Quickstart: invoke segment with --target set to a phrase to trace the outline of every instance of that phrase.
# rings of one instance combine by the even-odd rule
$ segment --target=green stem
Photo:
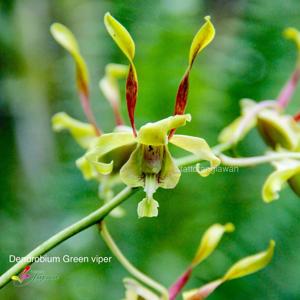
[[[251,157],[239,158],[234,158],[227,156],[223,154],[220,154],[219,157],[224,165],[233,166],[245,167],[258,165],[259,164],[267,163],[278,160],[285,159],[300,159],[300,153],[294,152],[286,152],[282,153],[275,153],[269,154],[262,156]]]
[[[119,205],[124,201],[135,191],[128,187],[126,187],[111,200],[111,201],[82,219],[66,228],[54,235],[44,242],[38,246],[24,257],[24,259],[15,264],[0,277],[0,288],[4,287],[11,279],[12,276],[20,273],[26,266],[31,264],[30,260],[36,257],[43,255],[61,243],[74,235],[95,224],[102,220],[110,211]]]
[[[168,300],[168,290],[163,286],[146,275],[140,271],[134,266],[130,263],[130,262],[123,254],[112,238],[104,222],[100,222],[102,223],[99,223],[99,229],[101,233],[103,239],[111,251],[116,257],[121,264],[122,264],[125,269],[137,279],[142,282],[146,285],[152,288],[158,292],[162,295],[162,299],[167,300]]]

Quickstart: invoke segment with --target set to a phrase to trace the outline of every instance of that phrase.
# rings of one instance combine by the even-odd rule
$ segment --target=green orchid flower
[[[222,145],[225,145],[224,149],[230,149],[239,143],[248,133],[251,129],[256,127],[260,135],[273,152],[292,154],[300,151],[300,126],[298,122],[300,121],[300,113],[294,116],[289,115],[284,113],[284,109],[288,104],[300,78],[300,32],[293,28],[287,28],[284,32],[285,37],[295,42],[298,52],[298,57],[295,69],[291,77],[284,86],[276,100],[266,100],[258,103],[248,99],[241,100],[241,115],[222,131],[219,136],[219,140]],[[300,187],[299,160],[289,159],[283,157],[280,161],[276,160],[271,163],[277,169],[268,177],[263,187],[262,193],[262,197],[265,202],[271,202],[279,197],[278,193],[283,187],[287,183],[298,196],[300,196]]]
[[[287,28],[284,32],[285,37],[292,40],[296,44],[298,52],[298,57],[295,69],[293,72],[291,77],[284,86],[276,100],[266,100],[258,102],[248,99],[242,99],[240,103],[241,107],[241,115],[229,125],[223,129],[219,136],[220,143],[229,145],[227,148],[231,148],[240,142],[248,133],[252,128],[257,127],[263,139],[271,148],[275,149],[279,146],[286,149],[294,151],[297,149],[299,142],[299,127],[294,117],[284,114],[283,110],[290,100],[300,78],[300,33],[294,28]]]
[[[126,146],[133,149],[129,159],[120,169],[120,179],[127,185],[133,187],[143,187],[147,196],[138,204],[138,217],[153,217],[158,215],[158,203],[154,200],[153,195],[158,188],[173,189],[178,183],[181,173],[170,153],[168,146],[169,143],[181,148],[192,153],[201,160],[206,160],[210,162],[210,167],[198,171],[201,176],[208,176],[213,169],[219,165],[220,161],[214,154],[204,139],[183,135],[173,135],[169,140],[168,135],[171,130],[185,125],[191,118],[190,114],[172,116],[154,123],[149,123],[141,127],[136,137],[130,133],[121,132],[117,133],[105,134],[98,138],[93,148],[85,155],[87,160],[94,165],[96,170],[101,174],[108,174],[113,171],[114,162],[106,160],[111,152]]]
[[[175,107],[175,115],[153,123],[148,123],[143,126],[137,131],[134,119],[134,114],[137,97],[138,87],[137,73],[133,61],[135,53],[135,45],[132,38],[126,28],[108,13],[104,16],[104,22],[108,32],[127,58],[130,64],[127,78],[126,89],[127,110],[132,129],[132,133],[126,132],[117,132],[101,135],[86,154],[83,159],[87,167],[93,165],[93,169],[103,175],[111,174],[120,167],[120,177],[123,183],[131,187],[143,187],[147,196],[138,204],[138,217],[154,217],[158,215],[158,202],[154,200],[153,195],[159,187],[167,189],[173,189],[177,184],[181,174],[179,169],[171,155],[168,146],[168,142],[194,154],[197,158],[209,161],[210,167],[199,171],[200,175],[206,176],[218,165],[220,161],[212,152],[205,140],[195,137],[180,135],[174,135],[175,129],[185,125],[192,117],[188,114],[183,114],[186,106],[188,90],[188,80],[190,71],[197,54],[209,44],[214,36],[214,29],[209,18],[206,18],[206,22],[200,29],[193,40],[190,51],[189,64],[178,90]],[[121,165],[117,166],[111,154],[118,151],[121,155],[125,147],[131,151],[130,158]]]
[[[190,48],[188,67],[179,86],[175,103],[175,115],[154,123],[147,123],[137,132],[134,119],[134,114],[137,98],[138,87],[137,72],[133,61],[135,53],[135,44],[128,31],[117,20],[107,13],[103,19],[108,32],[125,55],[129,61],[129,67],[115,64],[107,65],[104,78],[100,80],[99,87],[111,105],[115,116],[116,128],[112,133],[104,134],[96,126],[89,103],[88,80],[88,73],[86,64],[80,53],[78,44],[73,34],[64,26],[60,24],[52,24],[51,31],[54,37],[73,57],[76,65],[77,85],[83,107],[90,124],[83,123],[72,118],[65,113],[58,113],[52,118],[53,127],[55,131],[68,130],[80,146],[87,150],[86,154],[79,158],[76,163],[86,180],[95,179],[100,183],[99,189],[100,195],[106,199],[112,198],[112,189],[115,184],[121,182],[131,187],[143,187],[147,196],[138,204],[138,217],[153,217],[158,215],[158,203],[152,196],[158,188],[173,189],[177,184],[181,174],[168,148],[168,142],[194,154],[200,160],[206,160],[210,162],[210,167],[202,170],[196,168],[200,175],[207,176],[220,163],[219,159],[215,156],[204,139],[188,136],[174,134],[177,128],[185,125],[192,117],[188,114],[184,114],[187,101],[190,71],[197,55],[211,42],[214,37],[215,31],[209,17],[205,18],[206,22],[195,35]],[[127,76],[126,85],[126,95],[127,109],[132,131],[124,125],[120,112],[120,95],[118,85],[118,79]]]

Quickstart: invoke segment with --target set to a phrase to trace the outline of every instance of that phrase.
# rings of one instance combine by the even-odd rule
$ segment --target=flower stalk
[[[24,260],[21,260],[0,276],[0,288],[4,287],[8,283],[10,282],[12,276],[20,273],[26,266],[32,264],[27,262],[28,261],[33,258],[41,256],[45,254],[66,240],[84,230],[97,223],[106,217],[112,210],[123,202],[131,196],[136,190],[126,187],[119,193],[109,202],[85,217],[71,225],[54,235],[44,242],[42,243],[24,257]]]
[[[169,299],[168,290],[163,286],[146,275],[140,271],[134,266],[131,263],[124,255],[116,244],[111,236],[105,223],[104,222],[100,222],[98,226],[102,237],[108,247],[118,260],[123,267],[133,276],[138,280],[146,285],[151,288],[155,290],[161,294],[163,300],[167,300]]]

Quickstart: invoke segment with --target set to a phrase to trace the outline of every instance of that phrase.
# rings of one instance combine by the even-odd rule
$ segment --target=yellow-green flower
[[[241,115],[222,131],[219,137],[219,141],[228,149],[233,147],[241,141],[248,133],[252,128],[256,127],[261,136],[267,145],[274,151],[282,153],[300,152],[300,126],[298,122],[300,119],[300,114],[293,116],[284,113],[284,109],[290,100],[300,78],[300,32],[293,28],[287,28],[284,32],[285,37],[294,41],[297,47],[298,53],[298,58],[295,69],[292,74],[291,78],[287,82],[281,91],[276,101],[272,100],[264,101],[257,103],[251,100],[245,99],[241,101]],[[300,197],[300,179],[299,170],[300,160],[283,158],[282,160],[273,161],[272,164],[276,169],[267,179],[263,187],[262,194],[264,202],[271,202],[279,197],[279,192],[287,182],[295,193]]]
[[[186,300],[202,300],[209,296],[215,289],[227,281],[246,276],[262,269],[267,266],[273,257],[275,242],[271,239],[268,249],[265,251],[242,259],[236,263],[221,277],[197,289],[194,289],[183,293],[183,298]],[[224,234],[233,232],[235,228],[231,222],[224,225],[218,224],[214,224],[208,228],[201,239],[197,250],[192,261],[185,271],[169,289],[169,296],[170,300],[175,300],[189,280],[195,267],[196,267],[211,255],[219,245]]]
[[[159,187],[170,189],[175,187],[179,180],[181,173],[170,153],[168,147],[168,142],[194,154],[200,160],[206,160],[210,162],[210,167],[197,172],[206,177],[219,163],[219,160],[213,153],[204,139],[181,135],[174,135],[175,129],[184,125],[191,120],[191,116],[184,113],[187,102],[189,75],[193,64],[199,52],[203,50],[214,38],[215,31],[209,17],[205,18],[206,22],[195,35],[190,48],[188,67],[179,86],[175,103],[175,115],[157,122],[144,124],[137,132],[135,124],[134,115],[137,98],[138,86],[137,72],[133,61],[135,53],[135,44],[127,29],[108,13],[104,16],[104,22],[108,32],[125,55],[129,61],[129,67],[113,64],[109,64],[106,68],[106,74],[99,84],[100,88],[110,103],[113,109],[117,126],[113,133],[103,134],[99,130],[95,130],[95,121],[87,124],[78,121],[63,113],[56,114],[53,118],[53,128],[58,131],[65,129],[69,130],[73,137],[83,148],[87,149],[87,153],[76,161],[76,165],[82,172],[86,179],[96,179],[101,183],[100,192],[106,199],[112,197],[112,186],[120,180],[125,184],[131,187],[143,187],[147,196],[138,205],[138,217],[152,217],[158,215],[158,204],[152,196]],[[70,52],[76,63],[78,89],[80,96],[84,95],[82,104],[86,112],[90,111],[88,95],[88,74],[86,65],[80,53],[77,42],[73,34],[64,26],[60,24],[54,24],[50,29],[55,38],[64,48]],[[123,124],[119,109],[120,97],[117,79],[127,75],[126,98],[128,114],[132,129],[132,133]],[[88,120],[92,119],[87,113]]]
[[[88,161],[93,164],[100,174],[108,174],[113,171],[114,166],[114,162],[107,160],[111,152],[126,146],[133,149],[129,159],[120,169],[120,176],[122,181],[127,185],[133,187],[143,187],[147,196],[139,203],[138,210],[139,217],[150,217],[157,216],[158,212],[158,203],[154,200],[153,195],[158,188],[172,189],[176,186],[179,180],[181,173],[170,153],[167,145],[170,143],[192,153],[201,160],[206,160],[210,162],[210,167],[199,171],[200,175],[207,176],[219,164],[219,160],[213,153],[204,139],[183,135],[175,135],[169,139],[168,135],[171,130],[185,125],[187,121],[191,121],[191,116],[188,114],[172,116],[154,123],[149,123],[141,127],[137,134],[136,138],[130,133],[121,132],[117,133],[105,134],[98,138],[93,148],[85,156]]]

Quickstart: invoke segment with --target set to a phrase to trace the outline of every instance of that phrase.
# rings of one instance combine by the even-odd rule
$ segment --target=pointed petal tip
[[[224,226],[226,232],[231,232],[235,231],[235,227],[233,223],[226,223]]]

